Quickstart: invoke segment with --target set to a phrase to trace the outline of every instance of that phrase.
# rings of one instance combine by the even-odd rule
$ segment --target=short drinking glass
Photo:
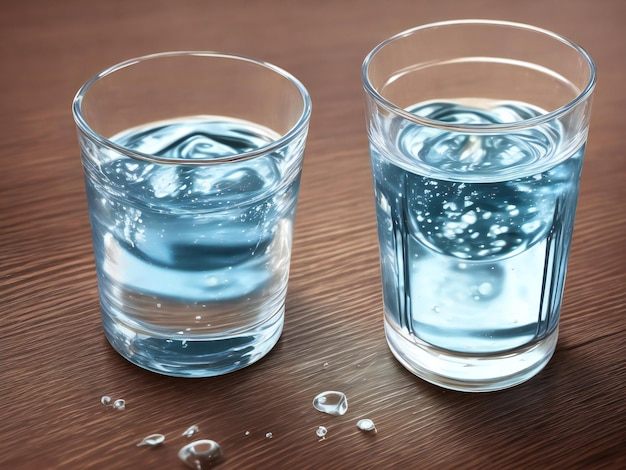
[[[96,75],[79,90],[73,104],[85,176],[103,324],[107,339],[121,355],[141,367],[167,375],[191,377],[213,376],[236,370],[257,361],[271,350],[282,332],[293,231],[303,155],[311,107],[309,95],[301,83],[286,72],[269,64],[243,57],[207,52],[173,52],[141,57],[118,64]]]
[[[424,25],[399,34],[381,43],[367,56],[362,69],[375,196],[383,290],[386,335],[391,351],[407,369],[424,379],[447,388],[468,391],[487,391],[509,387],[529,379],[543,368],[553,354],[557,342],[559,318],[596,71],[591,58],[583,49],[562,37],[536,27],[502,21],[462,20]]]

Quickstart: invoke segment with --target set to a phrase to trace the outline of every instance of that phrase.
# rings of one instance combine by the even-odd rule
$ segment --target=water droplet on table
[[[182,435],[183,437],[190,438],[194,435],[199,431],[199,427],[196,425],[192,425],[183,432]]]
[[[165,436],[161,434],[152,434],[144,438],[138,443],[137,442],[137,447],[143,447],[141,446],[150,447],[154,447],[158,446],[164,442],[165,438]]]
[[[273,433],[271,432],[267,432],[265,435],[266,438],[268,439],[272,439],[273,437]]]
[[[344,393],[336,391],[325,391],[316,396],[313,401],[313,405],[318,411],[335,416],[341,416],[345,414],[348,408],[347,396]]]
[[[210,440],[198,440],[183,446],[179,451],[178,458],[190,468],[197,470],[205,469],[219,462],[223,456],[221,447],[217,442]]]
[[[101,397],[101,403],[106,406],[110,404],[111,402],[111,397],[106,395]]]
[[[316,431],[316,434],[320,439],[321,440],[325,439],[326,436],[328,431],[326,427],[322,426],[319,426]]]
[[[124,410],[125,408],[125,400],[123,399],[118,399],[114,401],[112,406],[117,410]]]
[[[374,423],[371,419],[361,419],[357,422],[357,426],[359,430],[369,433],[370,432],[375,433],[378,431],[377,430]]]

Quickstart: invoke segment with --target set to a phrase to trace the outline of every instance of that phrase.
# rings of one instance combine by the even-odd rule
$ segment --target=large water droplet
[[[318,411],[335,416],[341,416],[345,414],[348,408],[348,403],[346,395],[344,393],[336,391],[325,391],[316,396],[313,401],[313,405]]]
[[[378,431],[377,430],[374,423],[371,419],[360,419],[357,423],[357,425],[358,429],[364,432],[370,432],[375,433]]]
[[[137,447],[143,447],[141,446],[150,447],[154,447],[158,446],[164,442],[165,438],[165,436],[161,434],[152,434],[144,438],[138,443],[137,442]]]
[[[205,469],[219,462],[223,456],[221,447],[217,442],[210,440],[198,440],[186,445],[179,450],[178,458],[190,468],[197,470]]]

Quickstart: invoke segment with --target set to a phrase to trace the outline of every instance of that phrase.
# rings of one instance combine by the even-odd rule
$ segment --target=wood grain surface
[[[200,427],[199,437],[219,441],[225,453],[222,469],[626,468],[625,265],[624,249],[626,245],[624,127],[626,60],[626,3],[621,0],[545,0],[537,1],[467,0],[311,1],[35,0],[3,3],[0,13],[0,374],[0,469],[182,469],[177,450],[188,441],[180,434],[193,423]],[[483,394],[457,393],[427,384],[406,371],[393,358],[384,340],[375,217],[359,68],[366,53],[386,37],[413,26],[443,19],[484,17],[532,23],[564,35],[584,46],[597,62],[599,73],[556,354],[544,371],[526,383],[506,391]],[[272,353],[258,363],[237,373],[210,379],[174,379],[147,372],[126,362],[107,344],[101,328],[83,178],[70,103],[80,85],[98,71],[127,58],[167,50],[215,50],[257,57],[285,68],[302,80],[312,94],[313,108],[296,228],[284,334]],[[349,411],[340,418],[314,411],[311,399],[323,390],[341,390],[348,395]],[[153,449],[135,447],[140,438],[153,433],[166,434],[164,446]],[[127,409],[118,412],[100,404],[101,395],[126,399]],[[373,419],[379,432],[374,436],[359,432],[355,423],[364,416]],[[314,433],[318,426],[327,426],[329,435],[321,442]]]

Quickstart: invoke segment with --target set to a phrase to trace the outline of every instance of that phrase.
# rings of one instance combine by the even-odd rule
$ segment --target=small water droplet
[[[318,411],[335,416],[341,416],[345,414],[348,408],[348,403],[346,395],[344,393],[335,391],[325,391],[316,396],[313,401],[313,405]]]
[[[124,410],[125,408],[125,400],[123,399],[118,399],[114,401],[112,406],[117,410]]]
[[[433,305],[432,311],[436,313],[440,313],[440,309],[439,306],[435,305],[434,307]]]
[[[247,436],[251,435],[250,434],[250,431],[246,430],[244,434]]]
[[[108,406],[111,402],[111,397],[106,395],[101,397],[101,403],[106,406],[107,404]]]
[[[326,427],[322,426],[319,426],[316,431],[316,434],[320,439],[321,440],[325,439],[326,436],[328,431]]]
[[[157,308],[161,308],[162,304],[161,306],[161,303],[157,303],[156,306]]]
[[[371,432],[375,434],[377,430],[374,423],[371,419],[361,419],[357,422],[357,426],[360,431],[367,432],[367,433]]]
[[[326,368],[330,365],[329,364],[328,362],[324,362],[323,367]]]
[[[223,455],[221,447],[217,442],[210,440],[198,440],[183,446],[179,451],[178,455],[179,459],[189,467],[196,470],[200,470],[208,468],[221,460]]]
[[[190,438],[194,435],[199,431],[199,427],[197,425],[193,425],[189,427],[182,433],[182,435],[183,437]]]
[[[165,436],[161,434],[151,434],[140,441],[136,446],[139,447],[157,447],[165,441]]]
[[[266,438],[268,439],[272,439],[273,437],[273,433],[271,432],[267,432],[265,435]]]

